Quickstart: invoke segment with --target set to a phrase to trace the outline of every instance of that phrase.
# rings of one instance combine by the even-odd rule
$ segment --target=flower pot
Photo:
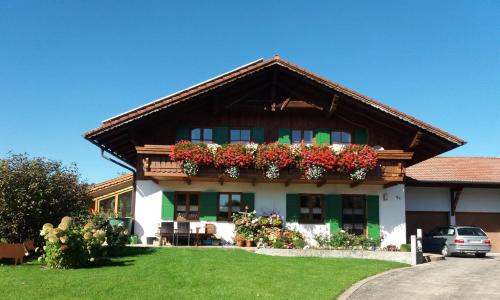
[[[253,243],[253,241],[251,240],[247,240],[246,243],[246,247],[252,247]]]
[[[243,247],[243,241],[236,241],[236,246],[239,247]]]

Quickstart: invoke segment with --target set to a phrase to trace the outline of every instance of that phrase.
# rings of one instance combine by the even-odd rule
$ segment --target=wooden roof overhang
[[[466,143],[459,138],[343,86],[328,80],[275,56],[269,60],[259,60],[190,88],[160,99],[105,121],[100,127],[85,133],[84,137],[102,149],[111,153],[134,167],[137,160],[136,146],[145,145],[141,138],[144,132],[153,128],[156,121],[167,117],[187,113],[198,108],[206,111],[208,107],[212,113],[216,114],[221,111],[238,109],[248,111],[242,102],[260,101],[265,110],[269,112],[292,108],[310,107],[324,111],[326,118],[334,111],[339,117],[362,118],[405,136],[409,150],[415,153],[409,165],[419,162],[457,147]]]

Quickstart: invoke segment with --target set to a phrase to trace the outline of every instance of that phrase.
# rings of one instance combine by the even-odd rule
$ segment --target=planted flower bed
[[[173,159],[181,164],[182,171],[188,176],[196,176],[201,168],[216,168],[231,178],[239,178],[242,169],[253,169],[262,172],[264,177],[271,180],[280,178],[281,172],[285,169],[295,168],[301,172],[307,180],[316,180],[324,178],[328,174],[338,174],[347,175],[351,180],[356,181],[364,180],[367,174],[377,166],[377,153],[373,148],[366,145],[359,145],[351,144],[342,146],[334,145],[330,146],[322,145],[306,145],[302,144],[292,145],[278,143],[260,144],[251,143],[246,145],[236,144],[226,144],[222,145],[214,144],[194,144],[188,141],[180,141],[174,146]]]

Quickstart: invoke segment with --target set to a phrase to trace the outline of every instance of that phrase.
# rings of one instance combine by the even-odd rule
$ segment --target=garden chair
[[[167,242],[173,243],[174,241],[174,222],[162,222],[161,225],[159,232],[160,238],[160,245],[164,245],[164,239],[166,243]]]
[[[205,227],[205,238],[210,238],[214,235],[216,234],[216,229],[215,224],[206,224]]]
[[[176,241],[176,243],[174,244],[178,245],[178,243],[179,237],[183,238],[187,238],[188,246],[190,245],[190,239],[191,233],[190,226],[190,222],[177,222],[177,230],[175,235]]]

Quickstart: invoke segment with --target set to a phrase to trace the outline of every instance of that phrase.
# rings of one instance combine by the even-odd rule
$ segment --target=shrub
[[[278,239],[278,240],[275,241],[272,245],[273,248],[281,249],[284,248],[285,245],[284,245],[283,241],[282,241]]]
[[[401,244],[400,249],[398,249],[402,252],[411,252],[411,245],[409,244]]]
[[[124,226],[120,224],[116,225],[112,225],[108,224],[106,228],[106,232],[107,254],[110,256],[118,256],[123,254],[125,249],[125,245],[127,244],[129,240],[128,234],[128,229],[124,227]]]
[[[314,238],[317,243],[319,248],[328,249],[336,249],[340,250],[347,249],[357,249],[370,250],[380,246],[381,240],[369,238],[361,235],[356,235],[348,233],[343,230],[341,230],[329,235],[315,235]]]
[[[75,165],[63,166],[61,162],[40,158],[31,158],[24,154],[11,154],[7,157],[0,160],[0,236],[11,242],[21,242],[28,239],[42,240],[38,233],[44,223],[56,224],[65,216],[69,215],[74,217],[78,220],[85,220],[88,215],[88,203],[92,200],[88,194],[88,185],[83,183]]]

